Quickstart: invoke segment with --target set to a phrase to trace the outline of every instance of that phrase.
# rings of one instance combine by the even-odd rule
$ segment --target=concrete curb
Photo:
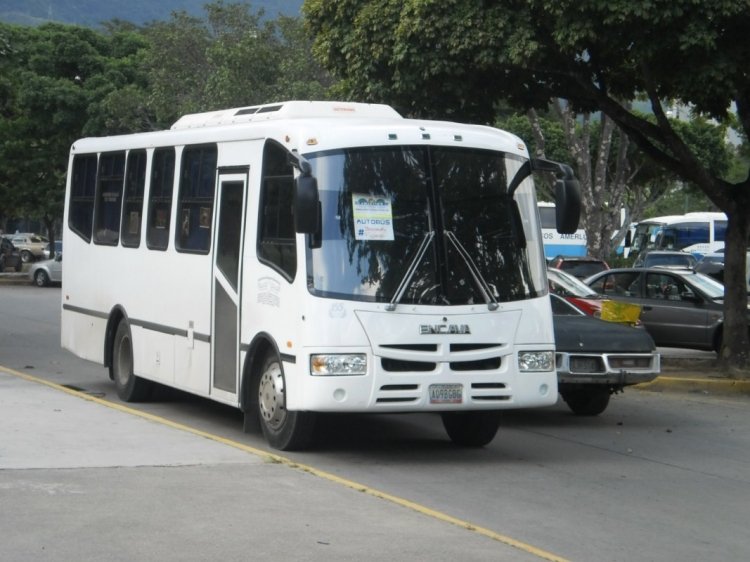
[[[31,284],[27,270],[22,272],[4,273],[0,273],[0,285],[8,285]]]
[[[750,395],[750,378],[734,378],[720,368],[718,359],[714,355],[699,357],[686,350],[684,354],[677,350],[672,350],[669,354],[662,353],[661,362],[661,373],[654,381],[637,385],[638,389],[658,392],[669,391],[710,394],[717,395],[735,395],[739,394]],[[750,373],[744,376],[750,377]]]

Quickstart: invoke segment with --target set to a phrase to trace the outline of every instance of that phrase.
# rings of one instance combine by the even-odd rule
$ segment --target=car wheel
[[[604,386],[583,386],[561,390],[560,391],[561,396],[573,413],[583,416],[595,416],[601,414],[608,406],[610,399],[610,391],[608,387]]]
[[[45,287],[49,284],[50,280],[48,274],[44,270],[40,269],[34,275],[34,280],[35,284],[39,287]]]
[[[491,411],[447,412],[441,414],[443,425],[450,439],[457,445],[465,447],[481,447],[488,444],[494,439],[500,425],[501,411]]]
[[[125,321],[121,321],[118,326],[113,344],[111,367],[111,378],[115,381],[118,397],[125,402],[135,402],[147,400],[152,393],[153,383],[137,376],[133,373],[133,361],[132,344],[129,326]]]
[[[27,250],[23,250],[20,252],[20,256],[23,263],[29,263],[33,261],[33,255]]]
[[[286,382],[281,364],[275,354],[269,354],[264,361],[260,374],[254,378],[253,395],[257,397],[257,411],[262,432],[269,445],[280,450],[298,450],[307,448],[311,445],[314,434],[314,428],[316,417],[313,412],[289,411],[286,407]]]

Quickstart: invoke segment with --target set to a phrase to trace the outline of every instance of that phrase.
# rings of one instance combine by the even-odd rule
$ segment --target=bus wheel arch
[[[259,428],[267,442],[274,448],[282,450],[297,450],[306,448],[311,444],[314,431],[315,415],[311,412],[285,410],[286,383],[283,364],[277,347],[271,338],[266,335],[259,335],[252,343],[246,359],[243,371],[241,408],[244,414],[244,428],[246,432],[255,431]]]

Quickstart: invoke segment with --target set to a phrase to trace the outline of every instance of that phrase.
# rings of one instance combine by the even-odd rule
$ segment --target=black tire
[[[133,364],[132,341],[128,324],[123,320],[119,324],[114,337],[110,370],[111,377],[115,383],[118,397],[125,402],[137,402],[147,400],[150,396],[154,386],[152,382],[136,376],[133,372]]]
[[[501,416],[501,411],[471,411],[469,412],[445,412],[441,414],[443,425],[450,439],[457,445],[465,447],[482,447],[494,440],[500,424]]]
[[[561,389],[560,393],[566,403],[574,414],[582,416],[595,416],[600,414],[605,411],[609,403],[611,394],[609,388],[605,386],[595,386],[582,386],[575,388]]]
[[[309,447],[312,443],[316,416],[313,412],[290,411],[286,409],[285,381],[282,364],[275,354],[269,354],[264,360],[260,373],[254,377],[252,390],[253,402],[257,401],[253,412],[248,412],[246,416],[257,415],[263,435],[271,447],[281,450],[300,450]],[[245,420],[245,427],[253,426],[249,420]]]
[[[34,261],[34,256],[27,250],[22,250],[20,253],[21,261],[24,263],[29,263]]]
[[[35,284],[39,287],[45,287],[49,285],[50,281],[49,277],[44,270],[40,269],[34,275],[34,280]]]

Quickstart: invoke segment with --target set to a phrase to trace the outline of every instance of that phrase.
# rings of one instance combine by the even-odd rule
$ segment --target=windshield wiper
[[[445,231],[444,235],[452,244],[456,249],[468,268],[487,305],[489,310],[496,310],[499,306],[492,294],[489,286],[481,274],[470,255],[452,231]]]
[[[435,236],[435,231],[430,231],[425,234],[415,256],[411,262],[391,301],[385,306],[385,310],[390,311],[395,310],[418,268],[426,251]]]

